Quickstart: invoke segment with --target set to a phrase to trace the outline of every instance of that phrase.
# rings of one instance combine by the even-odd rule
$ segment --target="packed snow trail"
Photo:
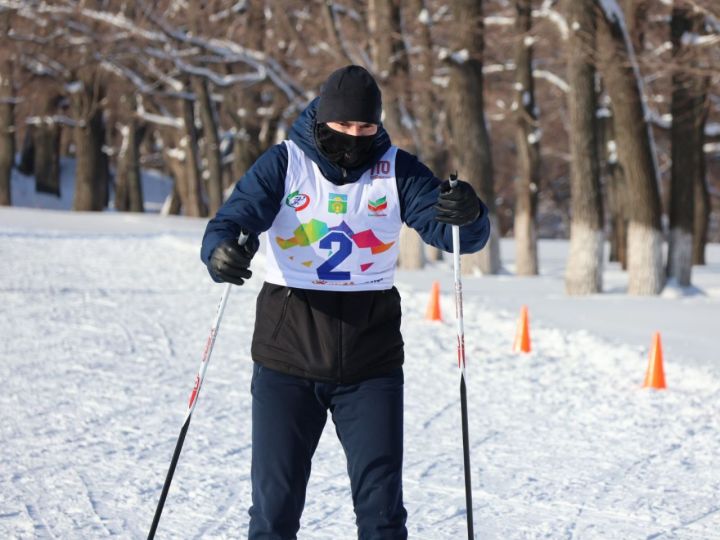
[[[19,214],[0,212],[0,429],[0,538],[144,538],[148,531],[222,286],[212,283],[198,258],[202,221],[112,215],[80,216],[62,231],[51,221],[16,219]],[[648,356],[644,348],[601,339],[591,332],[549,327],[530,317],[534,352],[526,357],[510,354],[516,316],[476,290],[492,278],[463,278],[470,434],[476,535],[484,539],[572,538],[587,539],[720,539],[720,425],[720,390],[716,369],[677,354],[666,360],[667,392],[650,392],[639,389]],[[406,345],[405,498],[411,539],[462,539],[465,529],[463,471],[451,269],[445,265],[419,273],[399,273]],[[263,260],[258,256],[254,277],[245,287],[234,287],[158,531],[158,538],[244,538],[250,497],[250,343]],[[354,536],[354,521],[344,456],[329,421],[315,457],[300,538],[334,539]],[[427,281],[441,279],[444,323],[426,323]],[[636,324],[631,302],[624,323]],[[685,300],[663,299],[668,310]]]

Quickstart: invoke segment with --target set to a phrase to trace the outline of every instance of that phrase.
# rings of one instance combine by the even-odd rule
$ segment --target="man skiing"
[[[345,452],[359,539],[407,539],[402,492],[403,423],[403,348],[400,297],[393,283],[402,222],[415,229],[426,243],[447,251],[452,250],[452,225],[460,225],[461,253],[477,252],[486,244],[490,229],[487,210],[468,183],[460,181],[452,189],[412,155],[393,146],[381,123],[381,92],[372,76],[360,66],[347,66],[332,73],[321,88],[320,96],[311,102],[292,127],[289,139],[265,152],[246,173],[206,229],[201,255],[214,281],[241,284],[251,276],[250,262],[259,245],[258,235],[267,231],[266,276],[257,300],[252,349],[252,499],[249,540],[296,539],[314,452],[330,411],[340,441]],[[251,234],[244,247],[236,243],[241,229]]]

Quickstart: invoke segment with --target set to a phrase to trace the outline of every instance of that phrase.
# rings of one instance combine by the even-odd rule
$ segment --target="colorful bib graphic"
[[[286,199],[285,204],[290,207],[295,209],[296,213],[306,208],[310,203],[310,198],[307,194],[302,194],[298,191],[294,191],[294,192],[288,195]]]
[[[276,236],[275,241],[284,250],[299,246],[308,246],[318,242],[321,249],[330,250],[329,257],[315,269],[319,279],[328,281],[349,280],[351,276],[350,271],[336,271],[335,268],[348,258],[355,248],[364,249],[369,249],[371,256],[385,252],[393,246],[395,242],[383,243],[370,228],[356,233],[343,221],[338,226],[328,227],[327,223],[314,219],[309,222],[302,224],[293,231],[293,236],[286,239]],[[360,269],[363,273],[372,266],[373,262],[360,263]]]
[[[383,216],[387,215],[382,211],[387,209],[387,196],[382,197],[374,201],[370,200],[368,203],[369,216]]]
[[[329,195],[328,210],[330,213],[339,214],[343,214],[347,213],[347,195],[331,193]]]

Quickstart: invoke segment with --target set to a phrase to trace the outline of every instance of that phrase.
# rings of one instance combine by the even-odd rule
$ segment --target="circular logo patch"
[[[306,208],[310,203],[310,198],[308,195],[299,193],[299,191],[296,191],[288,195],[285,202],[287,206],[294,208],[296,212],[298,212]]]

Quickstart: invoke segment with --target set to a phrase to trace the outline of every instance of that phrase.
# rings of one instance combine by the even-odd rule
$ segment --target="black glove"
[[[250,278],[252,273],[249,269],[250,263],[252,258],[257,251],[259,246],[259,241],[256,235],[251,234],[244,245],[240,246],[236,240],[224,240],[214,249],[210,258],[209,265],[211,272],[219,279],[224,282],[228,282],[237,285],[242,285],[246,279]]]
[[[434,207],[437,212],[435,219],[440,222],[460,226],[469,224],[473,222],[479,217],[481,209],[480,202],[473,188],[469,183],[459,180],[455,186],[451,188],[450,182],[446,180],[441,186],[438,201]]]

